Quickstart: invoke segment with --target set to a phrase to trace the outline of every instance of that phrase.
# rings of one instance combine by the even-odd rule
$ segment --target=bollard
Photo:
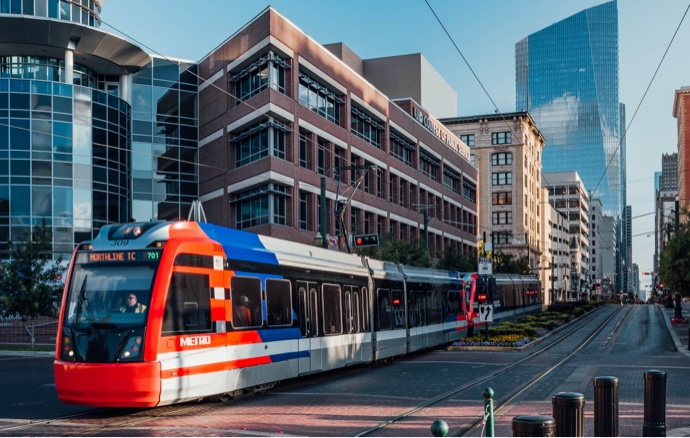
[[[486,437],[494,437],[493,405],[493,401],[494,391],[489,386],[483,390],[484,402],[484,409]]]
[[[512,425],[513,437],[555,437],[555,421],[552,417],[540,415],[532,416],[523,415],[514,417],[512,421]]]
[[[617,378],[612,376],[594,377],[594,437],[619,437],[619,402],[618,389],[619,383]]]
[[[449,430],[448,426],[446,422],[442,420],[436,420],[432,423],[431,428],[431,432],[434,437],[443,437],[447,436]]]
[[[552,399],[553,415],[556,425],[555,436],[564,437],[584,437],[584,408],[585,400],[582,394],[571,392],[561,392],[553,395]]]
[[[645,383],[644,396],[644,415],[643,436],[648,437],[666,437],[665,417],[666,403],[666,373],[659,370],[649,370],[644,372]]]

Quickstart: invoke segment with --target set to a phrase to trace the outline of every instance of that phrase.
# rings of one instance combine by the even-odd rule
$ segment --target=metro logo
[[[194,337],[186,337],[180,338],[180,347],[191,346],[207,345],[211,345],[211,336],[196,336]]]

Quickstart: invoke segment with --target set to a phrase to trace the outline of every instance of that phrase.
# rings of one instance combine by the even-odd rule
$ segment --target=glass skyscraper
[[[577,171],[591,197],[601,199],[604,214],[620,218],[624,210],[625,192],[624,145],[621,141],[624,113],[619,105],[618,56],[618,24],[617,1],[612,1],[582,11],[535,33],[516,43],[516,111],[525,110],[530,113],[546,140],[542,160],[544,172]]]

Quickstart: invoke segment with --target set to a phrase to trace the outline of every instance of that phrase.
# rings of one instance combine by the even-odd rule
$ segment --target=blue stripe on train
[[[301,334],[299,328],[278,328],[263,330],[258,330],[259,336],[263,342],[269,342],[301,339]]]
[[[222,245],[227,257],[231,259],[275,265],[279,264],[276,255],[265,248],[258,235],[237,230],[213,225],[206,223],[198,223],[199,227],[206,233],[208,237],[216,241]]]
[[[269,356],[272,363],[305,357],[310,357],[308,349],[303,351],[291,352],[287,353],[283,353]]]

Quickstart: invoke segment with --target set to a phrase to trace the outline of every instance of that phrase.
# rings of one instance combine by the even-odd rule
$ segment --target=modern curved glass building
[[[54,253],[69,257],[76,243],[88,239],[105,224],[131,220],[170,219],[186,215],[189,203],[197,197],[195,169],[197,130],[196,78],[177,63],[150,56],[139,47],[118,36],[100,30],[100,12],[105,0],[0,0],[0,255],[6,250],[8,240],[15,241],[44,220],[53,229]]]
[[[530,113],[546,140],[542,161],[544,172],[556,172],[577,171],[591,197],[601,199],[605,214],[621,218],[625,203],[625,170],[623,166],[621,112],[619,104],[618,55],[618,22],[617,1],[612,1],[582,11],[535,33],[518,42],[515,49],[516,69],[516,110],[525,110]]]

